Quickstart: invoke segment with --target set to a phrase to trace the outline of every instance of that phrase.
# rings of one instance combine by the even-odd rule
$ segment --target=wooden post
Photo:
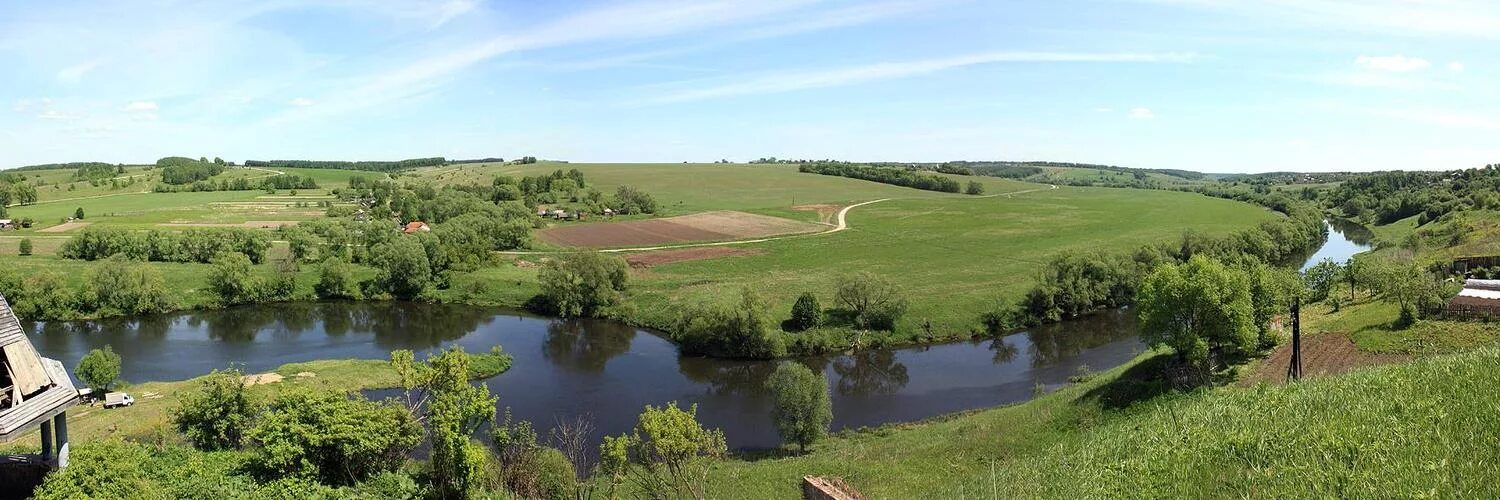
[[[54,445],[52,423],[49,421],[43,421],[40,426],[40,431],[42,444],[41,449],[41,453],[43,461],[50,461],[53,457],[53,443]]]
[[[1300,298],[1294,298],[1291,309],[1292,321],[1292,349],[1290,363],[1288,369],[1288,380],[1300,380],[1302,373],[1302,366],[1300,334]]]
[[[69,451],[69,442],[66,417],[66,410],[56,416],[54,420],[57,456],[56,459],[56,468],[63,468],[68,465]]]

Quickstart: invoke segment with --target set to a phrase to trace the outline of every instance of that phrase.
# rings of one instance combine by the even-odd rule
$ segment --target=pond
[[[599,435],[627,432],[644,406],[676,401],[683,405],[698,404],[702,423],[723,429],[733,449],[771,448],[779,442],[769,419],[769,400],[763,385],[776,363],[680,356],[673,344],[650,332],[606,321],[550,319],[480,307],[388,302],[265,305],[133,319],[27,325],[38,351],[73,367],[88,350],[109,344],[123,357],[122,378],[133,381],[186,379],[237,363],[248,372],[265,371],[286,363],[317,359],[386,358],[392,349],[410,349],[422,353],[457,344],[472,352],[500,345],[516,358],[511,371],[484,381],[517,418],[531,420],[545,432],[556,421],[583,415],[593,421]],[[1083,366],[1102,371],[1129,360],[1144,348],[1135,335],[1133,313],[1113,311],[1066,323],[1045,326],[991,340],[897,349],[873,349],[852,354],[797,359],[826,373],[832,389],[836,429],[912,421],[963,410],[1021,402],[1031,398],[1039,384],[1049,389],[1061,386]],[[385,396],[392,391],[372,391],[372,396]]]

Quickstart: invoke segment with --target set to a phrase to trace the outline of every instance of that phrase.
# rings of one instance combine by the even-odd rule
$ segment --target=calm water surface
[[[512,370],[485,382],[518,419],[532,420],[545,430],[558,420],[588,414],[602,434],[627,432],[645,404],[698,404],[701,421],[724,430],[733,448],[775,447],[778,439],[769,423],[769,401],[763,383],[776,366],[773,362],[728,360],[679,356],[674,345],[648,332],[605,321],[548,319],[476,307],[385,302],[270,305],[115,321],[32,324],[33,340],[41,352],[72,366],[89,350],[109,344],[123,357],[122,378],[132,381],[185,379],[236,363],[252,373],[292,362],[336,358],[386,358],[392,349],[411,349],[421,353],[456,344],[477,352],[498,344],[516,357]],[[1126,362],[1143,348],[1135,336],[1133,314],[1112,312],[1069,323],[1043,327],[991,340],[798,359],[827,374],[832,387],[836,429],[917,420],[956,411],[1029,400],[1036,384],[1056,388],[1085,365],[1098,371]]]
[[[1360,225],[1341,220],[1334,219],[1326,221],[1329,228],[1328,239],[1319,249],[1305,260],[1300,270],[1305,271],[1309,268],[1326,259],[1342,264],[1354,255],[1372,249],[1374,235],[1370,230]]]

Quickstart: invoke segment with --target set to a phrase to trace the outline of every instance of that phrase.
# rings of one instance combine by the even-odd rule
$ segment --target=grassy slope
[[[767,297],[778,311],[789,307],[799,293],[812,290],[830,305],[838,276],[855,271],[872,271],[895,280],[912,304],[905,321],[908,330],[928,318],[939,333],[963,332],[978,326],[977,318],[1001,300],[1016,300],[1032,282],[1039,267],[1059,251],[1093,249],[1122,250],[1177,237],[1186,228],[1219,235],[1270,218],[1266,212],[1247,205],[1190,194],[1156,191],[1064,187],[1006,198],[902,199],[857,208],[849,214],[850,230],[835,234],[750,245],[765,251],[759,255],[680,263],[657,267],[639,281],[637,308],[643,315],[668,313],[684,302],[732,298],[741,286],[749,286]]]
[[[1132,374],[1153,368],[1143,359],[1022,405],[982,411],[939,422],[896,427],[834,439],[802,457],[731,461],[713,470],[711,496],[747,498],[795,497],[799,478],[806,474],[842,476],[871,498],[1160,497],[1214,495],[1276,497],[1359,496],[1412,496],[1435,492],[1457,497],[1492,497],[1500,492],[1500,470],[1493,466],[1500,458],[1500,428],[1491,424],[1497,408],[1489,390],[1500,381],[1500,349],[1489,347],[1469,353],[1363,370],[1344,376],[1279,387],[1221,388],[1184,395],[1166,395],[1122,409],[1112,409],[1104,395],[1132,395]]]

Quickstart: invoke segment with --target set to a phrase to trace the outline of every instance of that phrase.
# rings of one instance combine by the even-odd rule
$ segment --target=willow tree
[[[1180,359],[1201,368],[1210,368],[1211,356],[1247,353],[1254,348],[1257,338],[1250,280],[1245,272],[1200,255],[1181,265],[1168,264],[1159,267],[1146,278],[1137,296],[1140,332],[1143,341],[1154,346],[1169,346],[1175,350]]]

